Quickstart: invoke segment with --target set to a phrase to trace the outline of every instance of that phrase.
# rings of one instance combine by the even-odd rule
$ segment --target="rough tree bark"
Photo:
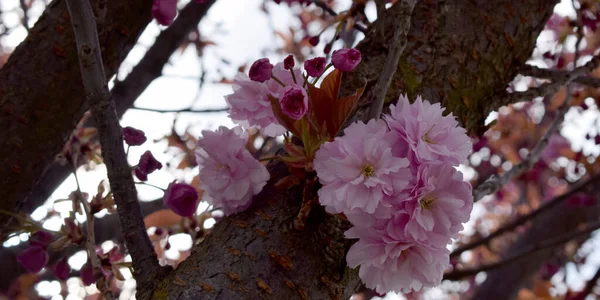
[[[344,255],[349,243],[342,238],[342,231],[349,226],[336,217],[314,212],[309,221],[310,226],[303,233],[293,233],[289,227],[300,206],[300,190],[277,191],[270,182],[261,193],[255,197],[252,207],[243,213],[225,219],[218,223],[209,237],[195,248],[191,256],[158,285],[153,298],[163,299],[346,299],[357,287],[356,271],[345,269]],[[483,121],[488,112],[500,106],[507,86],[531,54],[537,37],[551,13],[557,0],[543,0],[529,1],[527,6],[513,6],[512,1],[504,0],[441,1],[425,0],[418,3],[413,14],[409,39],[387,98],[390,104],[402,91],[413,97],[419,93],[429,100],[442,103],[473,133],[481,132]],[[377,80],[388,53],[387,42],[393,33],[390,29],[398,19],[399,10],[397,4],[387,11],[367,32],[367,38],[357,46],[363,54],[363,61],[357,70],[344,76],[341,94],[349,94],[366,83],[367,89],[353,119],[363,119],[373,98],[370,91]],[[286,173],[283,166],[271,165],[272,182]]]
[[[53,162],[55,156],[61,149],[75,125],[89,106],[85,98],[80,74],[76,47],[67,9],[64,0],[56,0],[51,3],[30,32],[26,40],[18,46],[0,72],[0,144],[0,209],[11,211],[18,211],[47,167]],[[151,12],[152,1],[140,0],[129,1],[108,1],[106,12],[98,29],[107,79],[113,76],[122,61],[136,42],[139,36],[151,19]],[[6,234],[6,226],[10,218],[0,213],[0,223],[3,229],[2,235]],[[94,6],[104,1],[92,1]]]

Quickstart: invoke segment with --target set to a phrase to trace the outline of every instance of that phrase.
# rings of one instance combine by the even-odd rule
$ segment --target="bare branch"
[[[566,77],[571,72],[566,70],[559,70],[545,69],[529,65],[525,65],[520,71],[519,73],[525,76],[528,76],[545,79],[549,79],[553,81],[561,80],[561,79]],[[596,88],[600,88],[600,79],[589,76],[581,76],[574,79],[572,82]]]
[[[329,14],[334,17],[338,15],[337,13],[322,0],[312,0],[313,3],[318,7],[322,9]],[[359,24],[355,23],[353,26],[353,28],[361,32],[365,33],[367,29],[363,26]]]
[[[122,129],[119,122],[111,96],[106,83],[98,39],[94,14],[88,0],[67,0],[67,4],[75,34],[81,72],[84,89],[92,107],[92,114],[97,126],[102,148],[102,153],[108,173],[111,188],[116,202],[122,230],[124,234],[126,245],[132,257],[135,277],[138,283],[138,299],[148,299],[152,292],[153,280],[161,275],[162,269],[158,263],[156,254],[145,229],[142,213],[137,197],[137,193],[129,167],[123,145]]]
[[[385,98],[392,80],[392,78],[396,72],[400,57],[407,43],[407,34],[411,24],[411,16],[417,0],[404,0],[400,3],[401,7],[401,14],[403,20],[395,23],[395,30],[393,38],[391,42],[391,50],[389,51],[383,71],[378,80],[373,90],[376,97],[372,104],[369,118],[379,118],[383,109]]]
[[[600,173],[583,182],[579,182],[572,187],[569,191],[546,202],[542,206],[526,215],[524,215],[506,224],[484,238],[482,238],[458,248],[451,253],[450,257],[453,258],[458,256],[464,252],[482,245],[488,244],[491,240],[502,235],[507,232],[511,231],[533,219],[542,213],[547,211],[568,199],[577,193],[600,182]]]
[[[148,111],[152,112],[165,113],[184,113],[182,112],[191,113],[209,113],[224,112],[228,110],[228,108],[211,109],[207,109],[199,110],[190,108],[180,109],[156,109],[139,107],[135,106],[137,107],[132,107],[132,109],[137,110]]]
[[[519,252],[505,259],[498,262],[474,268],[471,268],[453,271],[444,275],[444,279],[449,280],[458,280],[468,276],[476,275],[480,272],[488,271],[494,269],[517,262],[522,259],[537,253],[539,251],[547,249],[551,249],[564,244],[573,239],[587,235],[600,228],[600,221],[596,221],[591,223],[586,224],[579,229],[548,240],[543,241],[525,248]]]

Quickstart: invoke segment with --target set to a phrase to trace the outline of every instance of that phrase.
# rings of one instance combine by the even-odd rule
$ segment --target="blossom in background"
[[[266,184],[269,178],[269,173],[264,165],[254,158],[245,147],[247,140],[247,135],[238,127],[231,129],[221,126],[216,132],[208,131],[203,131],[197,143],[196,157],[200,170],[199,176],[200,186],[208,196],[205,200],[210,204],[218,208],[222,208],[226,216],[244,210],[249,207],[253,196],[259,193]]]
[[[126,127],[124,128],[123,129],[123,133],[124,141],[130,146],[137,146],[141,145],[146,142],[147,139],[144,132],[141,130],[136,129],[132,127]]]
[[[170,25],[177,14],[177,0],[154,0],[152,8],[152,15],[155,20],[160,24],[165,26]]]
[[[443,117],[443,109],[439,103],[432,104],[428,101],[424,100],[419,96],[412,105],[405,95],[404,95],[399,98],[397,105],[390,105],[391,116],[387,116],[386,119],[391,129],[395,131],[405,140],[418,163],[427,162],[445,162],[455,165],[462,163],[472,151],[472,145],[470,139],[466,134],[466,130],[460,126],[452,114]]]
[[[279,124],[273,112],[268,95],[270,92],[266,84],[250,80],[247,75],[240,73],[235,76],[233,84],[233,93],[224,97],[229,107],[229,116],[234,122],[247,129],[254,127],[260,130],[262,134],[273,137],[285,133],[285,128]],[[291,78],[290,71],[284,70]]]
[[[162,168],[162,164],[157,160],[154,157],[150,151],[146,151],[141,157],[135,170],[135,174],[138,179],[142,181],[147,181],[147,175],[153,173],[153,172]]]
[[[187,184],[181,183],[177,183],[174,181],[170,183],[163,197],[163,202],[164,206],[170,209],[177,214],[183,217],[190,217],[194,215],[196,211],[198,204],[200,200],[197,190],[192,186]]]
[[[264,82],[270,79],[273,68],[273,66],[270,62],[268,58],[263,58],[254,62],[251,66],[249,72],[249,78],[254,81]]]
[[[409,162],[406,158],[392,156],[392,147],[397,139],[396,133],[390,132],[383,120],[371,120],[366,124],[360,122],[354,123],[345,129],[343,136],[337,138],[332,142],[324,143],[314,157],[314,167],[323,186],[318,192],[320,204],[325,205],[329,212],[345,213],[353,223],[361,223],[361,215],[370,215],[377,212],[385,215],[386,207],[390,207],[389,201],[394,197],[398,197],[408,185],[412,175],[408,168]]]
[[[62,259],[53,267],[53,272],[57,278],[61,280],[65,280],[68,279],[71,269],[68,263],[68,259],[66,257]]]
[[[397,227],[384,228],[365,228],[353,227],[345,233],[346,238],[359,239],[349,250],[347,256],[348,265],[353,268],[360,266],[359,276],[366,285],[380,293],[386,293],[392,291],[406,293],[413,291],[419,291],[423,287],[432,287],[440,284],[444,271],[449,265],[449,250],[445,247],[438,248],[416,242],[404,234],[403,230]]]
[[[463,181],[462,173],[456,170],[453,166],[446,164],[422,164],[419,168],[415,185],[409,197],[403,202],[405,210],[410,217],[405,226],[405,232],[413,238],[418,241],[432,245],[442,247],[451,242],[450,238],[456,237],[459,231],[463,229],[462,223],[468,222],[473,204],[471,184]]]
[[[305,89],[300,86],[295,84],[292,84],[285,87],[279,101],[282,110],[284,114],[295,120],[299,120],[305,115],[308,110],[308,97]]]
[[[361,62],[361,54],[359,50],[352,48],[347,48],[338,50],[332,52],[332,63],[335,68],[339,70],[344,72],[348,72],[353,71],[356,66]]]
[[[94,283],[95,283],[94,272],[93,267],[89,259],[88,259],[87,263],[82,266],[80,270],[80,277],[82,281],[85,286],[88,286]]]

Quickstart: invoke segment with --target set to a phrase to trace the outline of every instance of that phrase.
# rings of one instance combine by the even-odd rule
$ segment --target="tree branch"
[[[121,228],[124,233],[126,245],[132,258],[135,276],[137,283],[138,298],[143,299],[147,298],[154,286],[154,279],[161,276],[164,271],[159,265],[154,248],[147,235],[141,210],[137,197],[137,193],[123,146],[123,140],[122,131],[106,82],[97,34],[94,14],[88,0],[67,0],[67,4],[76,39],[82,79],[85,92],[92,106],[91,110],[98,129],[102,150],[102,154],[107,170],[111,188],[117,207]]]
[[[210,109],[199,109],[201,110],[191,108],[179,109],[159,109],[147,108],[139,107],[135,106],[130,109],[138,110],[154,112],[161,113],[180,113],[184,112],[189,113],[209,113],[224,112],[228,110],[228,108]]]
[[[338,15],[337,13],[322,0],[312,0],[313,3],[318,7],[322,9],[330,15],[334,17]],[[353,28],[361,32],[365,33],[367,29],[363,26],[359,24],[355,23],[354,22],[353,27]]]
[[[522,259],[530,256],[542,250],[551,249],[564,244],[573,239],[590,234],[594,231],[600,229],[600,221],[585,224],[581,229],[547,240],[534,244],[507,258],[495,263],[478,267],[453,271],[444,275],[444,279],[449,280],[458,280],[468,276],[476,275],[480,272],[488,271],[493,269],[512,264]]]
[[[373,89],[376,97],[372,104],[369,116],[370,119],[375,119],[379,118],[382,112],[385,100],[385,97],[389,89],[393,77],[397,69],[400,57],[407,43],[407,34],[411,24],[411,16],[417,0],[402,0],[400,4],[401,8],[400,16],[402,20],[395,23],[394,36],[391,42],[391,49],[387,56],[385,66],[382,73]]]
[[[538,78],[549,79],[553,81],[559,81],[565,78],[572,71],[564,70],[559,70],[545,69],[534,66],[529,65],[525,65],[520,71],[519,73],[525,76],[529,76]],[[595,88],[600,88],[600,79],[589,76],[583,76],[575,78],[572,82],[588,86]]]
[[[577,193],[600,182],[600,174],[597,174],[583,182],[578,182],[567,192],[546,202],[537,209],[526,215],[521,216],[511,222],[504,225],[484,238],[479,239],[456,249],[451,253],[450,257],[454,258],[466,251],[470,250],[479,246],[487,244],[493,239],[500,236],[505,233],[513,230],[531,220],[532,220],[542,213],[549,210],[568,199]]]
[[[180,11],[178,16],[170,26],[159,34],[155,42],[148,50],[144,56],[123,81],[116,81],[111,92],[112,98],[115,103],[118,116],[122,117],[125,112],[132,107],[135,101],[150,84],[154,80],[162,75],[162,69],[172,55],[187,38],[189,32],[195,29],[199,21],[205,16],[207,11],[216,1],[210,0],[200,4],[195,1],[191,1]],[[54,161],[37,182],[30,197],[24,204],[22,211],[30,213],[45,202],[59,185],[66,179],[71,172],[70,168]],[[119,12],[111,12],[110,17]],[[119,1],[111,1],[115,3]]]

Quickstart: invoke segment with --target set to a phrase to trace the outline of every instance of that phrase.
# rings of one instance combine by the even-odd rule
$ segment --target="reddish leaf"
[[[178,215],[169,209],[162,209],[147,215],[144,219],[144,221],[146,228],[153,227],[170,227],[175,225],[179,223],[182,217]]]

